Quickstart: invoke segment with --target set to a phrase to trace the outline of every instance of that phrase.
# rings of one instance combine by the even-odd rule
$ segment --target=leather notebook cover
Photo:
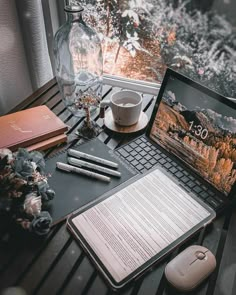
[[[108,147],[97,138],[80,145],[75,146],[72,148],[104,159],[106,159],[118,163],[119,166],[117,171],[121,172],[121,178],[107,175],[112,178],[109,183],[78,174],[63,171],[56,168],[56,163],[59,162],[67,163],[67,151],[58,154],[46,161],[46,165],[47,173],[51,174],[51,177],[48,177],[48,182],[50,186],[56,193],[55,197],[51,202],[47,208],[53,219],[53,225],[64,219],[71,213],[97,198],[137,174],[137,172],[123,161]],[[102,174],[102,172],[96,172]]]
[[[64,133],[68,128],[47,106],[39,106],[33,108],[21,111],[0,117],[0,125],[1,131],[0,144],[0,148],[6,147],[14,151],[20,147],[26,147],[57,135]]]
[[[32,145],[26,147],[27,150],[30,151],[36,150],[41,151],[48,149],[59,144],[63,143],[67,141],[67,135],[65,134],[62,134],[55,136],[45,140],[39,142]]]

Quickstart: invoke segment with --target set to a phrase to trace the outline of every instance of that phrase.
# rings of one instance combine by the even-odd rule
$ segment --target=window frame
[[[64,13],[62,13],[64,5],[69,1],[67,0],[60,0],[62,1],[54,0],[41,0],[43,11],[45,22],[45,27],[47,36],[47,40],[49,47],[49,53],[52,65],[53,72],[55,76],[54,68],[53,51],[52,47],[53,43],[53,37],[56,32],[56,27],[61,26],[65,22],[66,18]],[[141,80],[136,80],[124,77],[113,75],[107,74],[103,74],[103,80],[104,84],[110,85],[115,87],[126,88],[136,91],[145,93],[150,94],[157,95],[161,85],[161,83],[150,82]],[[236,98],[226,97],[229,99],[236,103]],[[51,11],[53,8],[53,12]]]

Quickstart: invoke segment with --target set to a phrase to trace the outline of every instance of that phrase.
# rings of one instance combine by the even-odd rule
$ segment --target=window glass
[[[222,94],[229,97],[236,97],[236,21],[234,13],[236,9],[236,3],[232,0],[154,0],[147,1],[141,0],[115,0],[99,1],[83,0],[79,2],[85,7],[84,19],[99,32],[103,41],[104,63],[104,73],[140,80],[155,82],[161,82],[166,68],[168,66],[180,72]]]

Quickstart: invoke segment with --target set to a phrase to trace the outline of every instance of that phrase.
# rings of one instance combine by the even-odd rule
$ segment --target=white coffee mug
[[[103,108],[106,106],[110,106],[115,123],[116,123],[121,126],[129,126],[133,125],[138,122],[141,113],[142,107],[142,96],[138,93],[133,91],[127,90],[123,90],[125,91],[120,91],[115,93],[111,95],[110,101],[101,101],[100,103],[100,107]]]

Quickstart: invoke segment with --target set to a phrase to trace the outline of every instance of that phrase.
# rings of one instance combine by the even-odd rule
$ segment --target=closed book
[[[61,119],[56,116],[47,106],[39,106],[32,108],[28,109],[0,117],[0,128],[1,132],[0,141],[0,148],[8,148],[14,151],[21,147],[26,147],[50,138],[64,133],[68,128]]]
[[[39,142],[32,145],[26,147],[27,150],[30,151],[36,150],[41,151],[48,149],[52,147],[63,143],[67,141],[67,137],[66,134],[61,134]]]

